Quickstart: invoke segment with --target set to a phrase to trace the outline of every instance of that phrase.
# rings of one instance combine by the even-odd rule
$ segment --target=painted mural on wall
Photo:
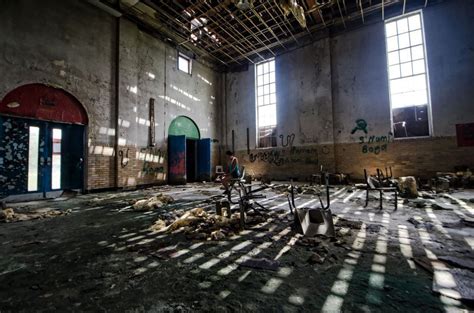
[[[364,154],[373,154],[377,155],[383,152],[386,152],[390,143],[393,142],[394,138],[393,133],[389,132],[385,135],[375,135],[369,134],[368,123],[363,119],[357,119],[355,122],[355,127],[351,130],[351,135],[363,132],[365,136],[358,136],[358,142],[361,147],[361,152]]]
[[[17,119],[5,118],[6,119],[0,118],[0,192],[0,197],[4,197],[10,194],[18,194],[27,192],[27,177],[28,155],[28,142],[29,138],[28,133],[28,125],[23,121]]]

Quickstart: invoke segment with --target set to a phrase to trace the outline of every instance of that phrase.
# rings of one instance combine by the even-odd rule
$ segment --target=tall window
[[[385,25],[388,70],[393,129],[395,138],[429,136],[430,132],[428,77],[425,51],[423,25],[422,16],[420,12],[392,20],[387,21]]]
[[[276,126],[277,122],[276,111],[276,94],[275,71],[275,62],[273,58],[272,60],[256,65],[256,80],[257,122],[258,144],[259,147],[274,147],[277,145]]]

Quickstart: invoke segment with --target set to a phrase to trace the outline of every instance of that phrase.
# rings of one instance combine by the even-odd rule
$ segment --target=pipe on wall
[[[120,99],[119,95],[120,91],[120,21],[120,17],[117,17],[116,19],[115,58],[115,95],[114,108],[115,128],[114,149],[115,153],[114,164],[115,171],[114,180],[114,187],[119,189],[119,176],[120,166],[118,148],[119,150],[119,109]]]

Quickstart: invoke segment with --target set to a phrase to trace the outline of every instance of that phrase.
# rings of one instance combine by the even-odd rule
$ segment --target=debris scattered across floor
[[[234,213],[229,217],[231,218],[208,212],[201,208],[194,208],[178,217],[172,218],[168,215],[164,215],[153,224],[150,229],[159,233],[168,233],[180,230],[184,231],[188,239],[195,239],[200,240],[204,239],[215,240],[220,240],[240,232],[240,213]],[[250,211],[246,216],[246,225],[250,226],[265,222],[268,218],[277,216],[276,212],[270,214],[262,213],[259,215],[250,214]]]
[[[448,297],[460,300],[474,301],[474,273],[468,270],[456,268],[452,268],[454,269],[434,271],[433,284],[433,291]]]
[[[8,208],[0,211],[0,221],[7,222],[14,222],[25,221],[29,220],[36,219],[48,218],[63,215],[67,215],[73,211],[69,209],[67,210],[61,210],[49,208],[37,209],[32,211],[22,212],[15,212],[12,208]]]
[[[157,195],[147,199],[142,199],[135,202],[132,207],[136,211],[147,211],[152,210],[163,207],[163,206],[174,202],[174,200],[171,196],[162,194]]]
[[[277,271],[280,265],[280,262],[275,260],[271,260],[266,258],[251,258],[246,260],[241,263],[240,264],[241,267],[247,267],[257,269],[269,270],[273,271]]]
[[[438,259],[456,267],[463,268],[471,270],[474,270],[474,260],[472,259],[465,258],[461,258],[450,256],[439,256]]]
[[[415,228],[419,228],[421,227],[426,229],[427,230],[431,230],[435,227],[434,226],[432,223],[423,221],[423,220],[419,218],[411,217],[411,218],[407,220],[409,222],[415,226]]]
[[[411,176],[406,176],[408,177],[400,177],[398,180],[400,192],[401,197],[412,198],[417,198],[419,195],[417,187],[417,185],[415,177]]]

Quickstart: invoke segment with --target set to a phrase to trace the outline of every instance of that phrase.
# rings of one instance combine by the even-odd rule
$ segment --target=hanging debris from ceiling
[[[280,6],[283,11],[285,16],[289,16],[290,11],[296,19],[303,28],[306,28],[306,24],[305,13],[303,7],[298,4],[296,0],[277,0],[278,5]]]
[[[253,4],[254,0],[234,0],[234,3],[236,7],[240,10],[245,10],[243,11],[253,8]]]

